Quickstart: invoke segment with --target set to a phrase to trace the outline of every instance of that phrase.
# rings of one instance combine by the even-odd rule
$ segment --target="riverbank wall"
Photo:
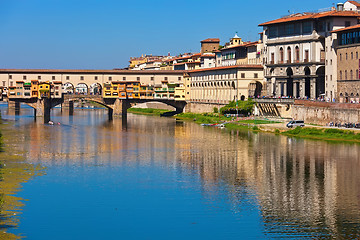
[[[331,122],[340,122],[342,123],[347,122],[356,123],[360,123],[360,104],[342,103],[334,103],[320,102],[301,100],[295,100],[295,103],[292,107],[292,119],[298,119],[303,120],[307,123],[312,123],[321,125],[325,125]]]
[[[214,112],[214,108],[216,108],[219,110],[220,108],[225,106],[227,104],[223,104],[205,103],[200,103],[188,102],[186,106],[185,107],[184,112],[189,113],[212,113]]]

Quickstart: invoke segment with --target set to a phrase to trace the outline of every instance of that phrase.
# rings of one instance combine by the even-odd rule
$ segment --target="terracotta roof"
[[[241,47],[246,47],[255,46],[260,43],[257,41],[254,42],[244,42],[244,43],[240,45],[236,45],[222,48],[220,51],[229,49]]]
[[[87,74],[111,74],[115,75],[120,74],[179,74],[187,72],[184,70],[142,70],[144,71],[136,70],[86,70],[64,69],[0,69],[0,73],[27,73],[31,74],[40,73],[48,73],[69,74],[80,74],[78,73]]]
[[[336,33],[349,30],[356,29],[360,28],[360,24],[358,24],[356,25],[344,28],[341,28],[333,31],[330,33]]]
[[[200,58],[214,58],[215,56],[215,54],[204,54],[200,56],[202,57]]]
[[[215,43],[220,42],[220,39],[218,38],[207,38],[209,39],[202,40],[201,43],[211,42]]]
[[[356,7],[360,7],[360,3],[359,3],[356,1],[346,1],[348,2],[356,6]]]
[[[227,69],[263,69],[263,66],[261,65],[245,65],[245,64],[243,65],[225,66],[221,67],[207,68],[202,69],[190,70],[189,73],[203,72],[206,71],[213,71]]]
[[[360,17],[360,14],[357,13],[353,11],[326,11],[328,12],[314,13],[301,13],[295,14],[278,19],[267,22],[260,24],[259,25],[259,26],[263,26],[288,22],[298,21],[303,20],[316,19],[328,17]]]
[[[201,56],[201,53],[198,53],[191,55],[192,56],[190,57]]]

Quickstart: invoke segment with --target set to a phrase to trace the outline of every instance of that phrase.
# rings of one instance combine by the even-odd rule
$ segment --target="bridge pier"
[[[34,110],[36,118],[37,117],[43,117],[44,119],[44,123],[48,123],[50,120],[51,101],[51,99],[45,98],[43,99],[38,99],[34,105]]]

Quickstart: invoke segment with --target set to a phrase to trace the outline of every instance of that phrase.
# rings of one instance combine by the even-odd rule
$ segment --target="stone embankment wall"
[[[210,113],[214,112],[214,107],[215,107],[219,109],[224,106],[225,106],[225,104],[221,104],[199,103],[188,102],[186,106],[185,107],[184,112],[201,113]]]
[[[303,120],[307,123],[312,123],[316,124],[325,125],[330,122],[339,122],[343,123],[345,122],[360,123],[360,104],[342,103],[336,103],[316,102],[312,101],[296,100],[294,105],[292,107],[292,118],[295,119]]]

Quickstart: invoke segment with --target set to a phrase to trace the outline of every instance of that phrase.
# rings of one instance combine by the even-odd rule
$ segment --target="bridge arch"
[[[79,83],[76,85],[75,92],[77,94],[88,94],[89,90],[89,88],[87,84],[85,83]]]
[[[71,82],[67,82],[62,85],[63,89],[63,92],[67,94],[73,94],[75,89],[73,84]]]
[[[98,83],[94,83],[90,85],[90,95],[101,95],[102,93],[102,86]]]

